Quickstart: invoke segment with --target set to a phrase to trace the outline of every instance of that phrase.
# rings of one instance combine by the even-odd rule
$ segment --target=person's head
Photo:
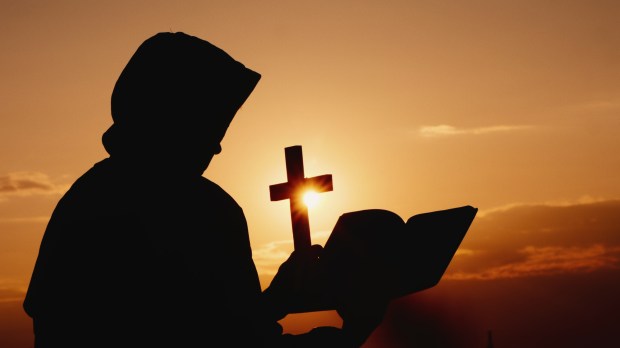
[[[181,32],[173,33],[167,32],[154,35],[142,43],[127,64],[117,81],[112,94],[111,111],[114,124],[104,135],[104,147],[114,157],[128,157],[137,161],[144,159],[150,162],[155,160],[175,170],[202,174],[213,156],[221,151],[220,144],[232,119],[251,93],[261,77],[258,73],[249,69],[219,48],[204,40]]]

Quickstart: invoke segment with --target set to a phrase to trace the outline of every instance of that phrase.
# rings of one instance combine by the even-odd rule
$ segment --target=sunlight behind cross
[[[315,191],[310,189],[310,190],[305,191],[303,194],[303,201],[305,205],[309,208],[316,206],[319,201],[319,194]]]

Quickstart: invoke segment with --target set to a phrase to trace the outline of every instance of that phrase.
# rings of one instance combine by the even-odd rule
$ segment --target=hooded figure
[[[36,347],[62,347],[123,346],[140,347],[161,346],[180,347],[193,342],[209,342],[224,338],[232,343],[241,343],[247,338],[259,343],[268,341],[282,332],[277,323],[259,308],[261,291],[255,267],[252,260],[246,221],[242,210],[224,190],[202,176],[212,157],[221,151],[220,143],[233,117],[258,83],[260,76],[208,42],[182,33],[160,33],[148,39],[138,48],[119,77],[112,94],[112,115],[114,123],[103,136],[103,143],[110,156],[95,165],[78,179],[57,205],[46,229],[24,305],[25,310],[33,318]]]
[[[202,176],[214,155],[221,151],[220,144],[233,118],[258,83],[261,76],[207,41],[180,32],[156,34],[140,45],[120,75],[112,94],[111,109],[113,124],[103,135],[103,144],[110,156],[97,163],[79,178],[57,204],[45,231],[23,308],[34,321],[35,347],[176,347],[202,346],[253,347],[345,347],[342,331],[336,328],[318,328],[301,335],[283,334],[278,321],[286,315],[287,297],[298,290],[301,271],[317,261],[319,249],[303,255],[292,254],[282,266],[269,288],[262,292],[252,255],[247,226],[243,211],[233,198],[216,184]]]

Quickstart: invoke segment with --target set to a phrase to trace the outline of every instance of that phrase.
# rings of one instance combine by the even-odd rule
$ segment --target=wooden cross
[[[289,199],[294,242],[294,247],[296,251],[300,251],[307,250],[311,245],[308,210],[303,201],[303,195],[306,190],[311,189],[317,192],[325,192],[333,190],[332,174],[318,176],[310,178],[304,178],[304,172],[302,150],[300,145],[285,148],[285,156],[288,182],[272,185],[270,187],[270,193],[271,201],[277,201],[285,199]]]

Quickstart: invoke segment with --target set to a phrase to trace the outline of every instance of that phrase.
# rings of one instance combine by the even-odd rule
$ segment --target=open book
[[[406,221],[396,214],[387,210],[373,209],[346,213],[340,216],[324,248],[320,261],[320,267],[309,290],[312,300],[292,309],[294,313],[336,309],[334,304],[350,296],[370,297],[377,296],[381,298],[393,299],[433,287],[439,282],[473,221],[478,209],[470,206],[456,208],[413,215]]]

